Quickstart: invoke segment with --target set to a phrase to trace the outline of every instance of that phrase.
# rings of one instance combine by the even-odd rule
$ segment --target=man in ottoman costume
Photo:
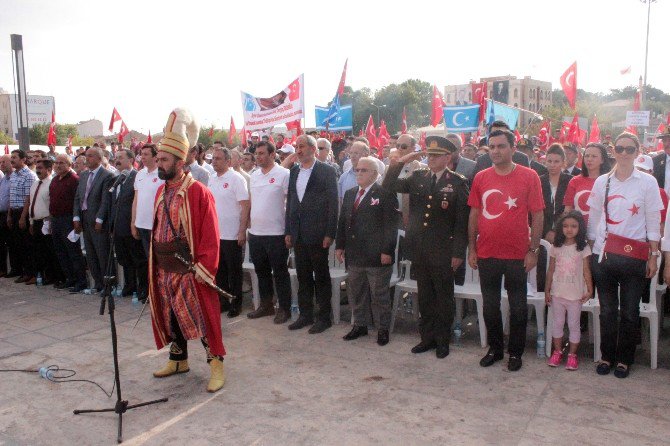
[[[205,284],[214,282],[219,258],[219,231],[214,199],[207,187],[194,180],[190,173],[183,173],[184,161],[189,150],[197,141],[199,126],[189,112],[183,109],[175,109],[170,115],[158,150],[157,161],[159,177],[167,182],[158,189],[154,206],[154,219],[149,264],[149,294],[154,336],[158,350],[170,343],[170,355],[167,365],[153,374],[157,379],[189,371],[187,345],[188,339],[201,339],[206,351],[211,374],[207,390],[214,393],[222,388],[225,380],[223,365],[224,348],[222,340],[219,301],[217,293]],[[175,257],[176,253],[191,261],[194,268],[193,273]]]

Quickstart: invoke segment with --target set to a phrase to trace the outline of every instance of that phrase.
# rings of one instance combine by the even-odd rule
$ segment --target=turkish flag
[[[303,133],[300,120],[294,120],[296,121],[287,122],[286,124],[287,130],[291,130],[289,131],[295,130],[297,135],[300,136],[298,135],[304,134]]]
[[[573,119],[571,124],[570,124],[567,136],[567,142],[573,143],[578,145],[580,141],[580,131],[578,119],[578,115],[576,113]]]
[[[111,132],[113,132],[114,125],[117,121],[121,121],[122,119],[116,108],[113,108],[113,111],[108,130]]]
[[[571,126],[571,124],[570,123],[564,121],[562,124],[559,136],[559,140],[557,141],[561,144],[565,144],[564,143],[569,141],[568,137]]]
[[[426,133],[424,132],[422,132],[418,143],[423,150],[425,150],[426,146]]]
[[[68,147],[71,149],[72,147],[72,143],[73,137],[70,133],[70,135],[68,135],[67,146]]]
[[[479,127],[471,140],[471,144],[478,145],[480,140],[480,131]]]
[[[55,122],[55,112],[52,111],[52,119],[49,128],[47,140],[47,145],[56,145],[56,141]]]
[[[638,111],[640,110],[641,102],[640,92],[638,89],[635,94],[633,106],[633,111]]]
[[[575,109],[576,98],[577,94],[577,64],[575,61],[565,72],[560,78],[560,82],[569,104],[572,109]]]
[[[149,132],[147,140],[147,144],[151,144],[152,142],[152,138],[150,130],[149,131]]]
[[[486,108],[487,90],[487,82],[482,82],[480,83],[471,83],[472,93],[472,104],[480,104],[479,123],[485,119]]]
[[[406,134],[407,132],[407,120],[405,107],[403,107],[402,119],[401,124],[401,132],[402,134]],[[670,118],[670,113],[669,115],[669,120]]]
[[[348,58],[345,62],[344,68],[341,77],[340,82],[338,86],[337,95],[341,95],[343,93],[345,85],[346,75],[348,60]]]
[[[236,129],[232,115],[231,118],[228,137],[229,146],[231,146],[232,148],[233,142],[233,138],[236,132]]]
[[[122,119],[121,123],[120,132],[119,130],[118,139],[119,143],[122,143],[125,136],[129,134],[130,133],[124,121]]]
[[[370,115],[366,127],[365,135],[369,142],[370,147],[380,148],[376,136],[376,130],[374,122],[372,115]]]
[[[5,151],[5,155],[9,155],[10,153],[9,148],[7,143],[5,146],[4,153]]]
[[[592,122],[591,129],[588,141],[590,143],[599,143],[600,141],[600,131],[596,115],[595,114]]]
[[[288,87],[289,92],[288,93],[288,97],[289,101],[294,101],[299,99],[300,97],[300,78],[298,78],[292,82]]]
[[[383,136],[384,137],[388,140],[390,139],[390,135],[387,130],[387,127],[384,120],[381,120],[379,131],[379,136],[381,137]]]
[[[660,123],[657,129],[656,134],[659,135],[665,132],[666,126],[662,123]],[[658,151],[662,151],[663,149],[663,144],[662,139],[659,139],[655,150]]]
[[[213,137],[214,133],[214,127],[212,124],[212,126],[208,132],[208,136],[211,137]]]
[[[444,115],[443,108],[446,105],[441,94],[436,85],[434,85],[433,88],[432,106],[431,113],[431,124],[434,128],[438,125],[443,118]]]
[[[364,130],[361,128],[359,132],[359,135],[357,136],[364,136]]]
[[[551,123],[549,120],[545,120],[542,127],[539,132],[538,138],[540,145],[539,143],[540,148],[546,151],[546,149],[550,143],[551,137]]]
[[[247,148],[247,136],[246,131],[244,125],[241,131],[240,130],[240,134],[241,144],[242,148]]]
[[[625,132],[631,133],[632,134],[637,135],[637,131],[636,126],[629,126],[625,128]]]
[[[518,143],[521,139],[522,137],[520,133],[515,128],[514,132],[515,138],[515,142]]]

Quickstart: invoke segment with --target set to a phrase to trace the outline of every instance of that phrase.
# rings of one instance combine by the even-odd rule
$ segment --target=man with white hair
[[[358,187],[351,188],[345,194],[339,218],[336,242],[336,254],[340,262],[346,262],[348,274],[347,283],[348,294],[353,305],[354,325],[351,331],[344,336],[344,340],[352,340],[368,334],[368,321],[371,305],[374,315],[374,320],[378,325],[377,344],[383,346],[389,342],[389,331],[392,304],[389,291],[389,284],[392,272],[399,218],[397,197],[377,184],[377,163],[370,157],[363,157],[357,162],[356,175]]]
[[[316,140],[317,144],[317,152],[316,156],[318,160],[329,165],[335,169],[337,178],[341,177],[341,171],[340,166],[336,163],[332,161],[331,143],[328,139],[324,138],[319,138]]]
[[[466,177],[471,182],[474,177],[475,162],[461,156],[461,152],[463,143],[460,135],[453,133],[448,133],[445,137],[457,147],[457,152],[452,153],[450,161],[448,165],[449,169]]]
[[[343,200],[345,192],[350,189],[357,186],[357,183],[355,171],[359,160],[363,157],[367,157],[370,153],[370,149],[368,145],[361,141],[355,141],[349,150],[349,154],[351,165],[350,169],[344,169],[344,173],[340,177],[338,181],[338,197],[340,202]]]

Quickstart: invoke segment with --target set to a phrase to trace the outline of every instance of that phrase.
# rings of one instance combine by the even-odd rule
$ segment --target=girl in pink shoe
[[[553,322],[552,334],[554,351],[548,361],[549,366],[556,367],[561,364],[563,357],[562,348],[564,325],[567,319],[569,330],[569,351],[566,366],[566,370],[577,370],[578,362],[576,353],[580,342],[580,319],[582,303],[587,301],[593,296],[593,289],[589,259],[591,252],[586,240],[586,226],[581,214],[577,211],[571,211],[558,220],[556,227],[556,234],[554,243],[549,252],[550,259],[545,288],[546,304],[552,306]]]

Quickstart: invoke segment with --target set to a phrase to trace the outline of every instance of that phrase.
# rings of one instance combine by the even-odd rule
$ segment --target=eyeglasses
[[[353,170],[357,173],[367,173],[372,171],[371,169],[363,168],[357,168]]]
[[[628,155],[634,154],[637,150],[638,149],[634,146],[615,146],[614,149],[617,154],[621,154],[625,151]]]
[[[328,148],[326,147],[318,147],[318,150],[328,150]]]
[[[400,149],[401,150],[406,150],[411,147],[407,144],[399,144],[401,145],[396,144],[396,148]]]

